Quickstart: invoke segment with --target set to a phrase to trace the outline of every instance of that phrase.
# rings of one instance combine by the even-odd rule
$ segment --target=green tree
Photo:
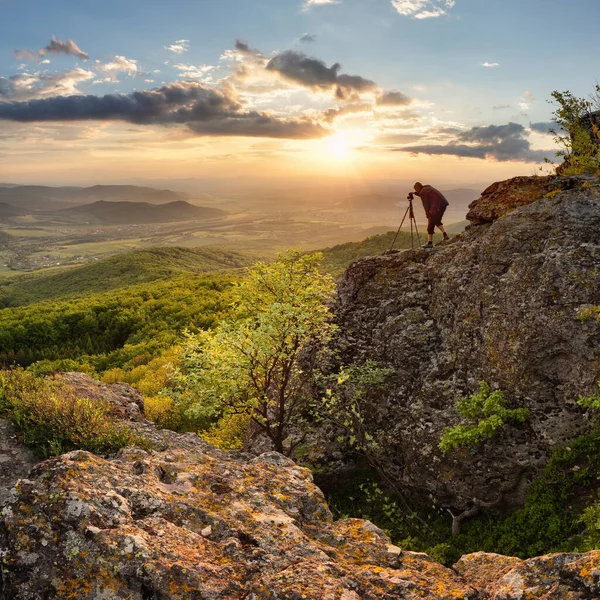
[[[247,414],[257,431],[267,436],[276,451],[289,455],[304,440],[300,434],[291,435],[293,429],[304,417],[310,404],[307,379],[302,370],[301,361],[304,349],[313,341],[326,342],[333,332],[332,313],[327,304],[335,289],[333,278],[319,272],[320,254],[305,255],[292,251],[282,255],[273,264],[257,263],[237,288],[235,317],[211,331],[203,331],[190,337],[184,351],[185,378],[193,399],[187,413],[200,419],[216,418],[224,414]]]
[[[557,172],[566,175],[573,175],[585,173],[598,174],[600,170],[600,133],[596,124],[590,121],[593,108],[593,101],[576,97],[569,91],[561,92],[555,91],[551,94],[557,107],[553,114],[554,119],[561,130],[550,130],[555,137],[555,141],[561,148],[556,152],[556,156],[563,159],[563,163],[558,167]],[[600,86],[596,86],[596,94],[600,94]]]

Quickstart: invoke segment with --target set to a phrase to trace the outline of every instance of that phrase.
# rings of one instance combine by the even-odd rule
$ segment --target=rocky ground
[[[80,450],[37,464],[25,478],[19,470],[14,471],[15,486],[3,508],[0,523],[0,554],[2,561],[0,596],[3,600],[168,600],[172,599],[257,600],[385,600],[402,599],[509,600],[525,598],[582,600],[600,597],[600,551],[583,554],[560,554],[526,560],[481,553],[465,556],[450,570],[423,554],[408,552],[392,545],[386,534],[366,520],[350,519],[334,522],[320,490],[313,484],[310,472],[275,452],[255,457],[238,453],[222,453],[195,436],[157,430],[143,418],[143,398],[126,384],[102,385],[81,374],[65,374],[63,380],[91,398],[109,398],[137,432],[151,441],[157,450],[126,449],[107,459]]]

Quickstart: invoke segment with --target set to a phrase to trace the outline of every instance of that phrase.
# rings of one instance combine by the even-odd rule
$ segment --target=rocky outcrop
[[[450,599],[477,598],[477,594],[460,576],[423,555],[403,552],[392,544],[385,534],[369,522],[351,519],[334,523],[320,490],[312,483],[310,472],[275,452],[250,460],[235,460],[199,442],[195,451],[174,450],[152,454],[129,448],[110,461],[79,450],[36,466],[27,479],[21,479],[3,513],[4,517],[0,533],[0,548],[4,548],[3,598],[18,600],[51,599],[221,599],[282,599],[374,600],[384,598],[429,598]]]
[[[482,552],[463,556],[453,568],[480,591],[481,598],[492,600],[508,600],[523,599],[558,600],[596,599],[600,590],[600,551],[594,551],[586,554],[554,554],[525,560]]]
[[[583,410],[577,404],[578,395],[591,395],[600,376],[600,322],[579,320],[579,309],[600,303],[600,188],[598,180],[579,181],[574,178],[517,178],[491,187],[472,208],[471,217],[476,222],[494,222],[472,227],[458,240],[430,251],[419,250],[363,259],[352,265],[341,279],[335,311],[340,329],[336,344],[345,365],[372,359],[394,370],[383,389],[372,391],[364,411],[371,431],[377,431],[400,486],[418,500],[433,495],[438,502],[459,512],[472,509],[478,503],[496,507],[522,504],[528,480],[545,462],[554,446],[568,443],[591,427]],[[482,380],[503,391],[511,407],[525,407],[531,412],[524,426],[506,426],[492,439],[475,448],[455,450],[445,455],[437,448],[444,430],[462,421],[454,405],[458,399],[477,391]],[[544,196],[553,187],[566,190]]]
[[[196,436],[155,429],[140,410],[141,396],[126,384],[103,385],[82,374],[62,374],[58,376],[70,387],[76,385],[80,395],[111,401],[137,433],[153,443],[154,451],[128,448],[107,459],[80,450],[38,464],[17,482],[0,513],[0,600],[8,600],[362,600],[470,600],[532,598],[594,599],[600,594],[600,553],[552,555],[526,561],[482,553],[465,556],[450,570],[423,554],[408,552],[392,545],[386,534],[366,520],[350,519],[334,522],[320,490],[314,485],[310,472],[277,453],[267,453],[260,456],[221,452]]]
[[[312,483],[311,473],[275,452],[255,458],[228,456],[198,440],[194,451],[186,439],[187,450],[176,449],[159,453],[130,448],[109,461],[80,450],[36,465],[27,478],[20,480],[3,510],[0,525],[0,597],[4,600],[120,600],[172,599],[255,600],[361,600],[404,599],[457,600],[535,598],[593,599],[600,593],[600,552],[549,556],[527,561],[482,553],[464,557],[450,570],[423,554],[405,552],[391,544],[386,534],[366,520],[350,519],[334,522],[320,490]]]
[[[580,188],[583,183],[593,181],[593,177],[583,176],[564,177],[556,176],[529,177],[523,176],[495,183],[484,190],[479,198],[470,204],[466,219],[470,221],[471,225],[480,225],[493,222],[505,216],[517,208],[530,204],[540,199],[545,195],[567,190],[574,190]]]

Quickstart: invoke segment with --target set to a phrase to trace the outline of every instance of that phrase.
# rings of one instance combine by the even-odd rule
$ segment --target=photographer
[[[442,222],[442,218],[446,209],[449,204],[447,200],[441,192],[429,185],[422,185],[419,181],[413,185],[415,190],[414,194],[421,198],[426,215],[428,219],[428,226],[427,230],[429,241],[423,248],[433,248],[433,237],[436,226],[443,234],[443,242],[450,239],[444,228]],[[408,194],[408,199],[413,200],[413,192]]]

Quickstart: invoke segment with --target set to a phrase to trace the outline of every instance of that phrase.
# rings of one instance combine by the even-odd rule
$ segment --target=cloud
[[[142,73],[137,60],[133,59],[129,59],[123,56],[117,55],[111,62],[100,64],[95,68],[99,71],[105,74],[106,78],[110,80],[116,81],[118,73],[126,73],[127,75],[134,76]]]
[[[191,131],[199,135],[267,137],[301,139],[316,138],[328,135],[332,132],[323,127],[318,120],[307,118],[283,119],[271,114],[245,110],[234,95],[226,90],[216,90],[195,82],[177,82],[157,89],[126,94],[110,94],[103,96],[84,95],[31,100],[24,102],[0,102],[0,118],[18,122],[75,121],[122,121],[136,124],[185,125]]]
[[[486,68],[495,68],[501,65],[498,64],[500,63],[491,63],[486,61],[480,65]]]
[[[73,40],[69,39],[66,42],[56,39],[54,35],[48,45],[38,51],[38,55],[42,56],[48,53],[57,55],[58,54],[63,53],[67,55],[75,56],[82,59],[88,59],[89,55],[85,52],[81,50]]]
[[[493,125],[473,128],[460,133],[446,145],[421,145],[398,148],[394,150],[416,154],[422,153],[432,155],[451,155],[461,157],[485,159],[493,159],[497,161],[514,161],[538,163],[543,161],[550,151],[532,150],[530,142],[526,138],[530,133],[525,127],[516,123],[510,122],[505,125]]]
[[[45,71],[40,71],[33,73],[24,72],[7,78],[0,77],[0,108],[3,101],[22,101],[53,96],[65,96],[79,93],[77,85],[95,78],[95,73],[80,68],[76,68],[62,73],[49,73]]]
[[[384,92],[377,97],[376,104],[379,106],[405,106],[411,103],[412,99],[400,92],[394,91],[388,91]]]
[[[189,49],[189,40],[181,39],[168,46],[165,46],[166,49],[177,54],[181,54],[187,52]]]
[[[305,0],[304,6],[305,10],[306,10],[312,6],[318,6],[325,5],[338,4],[342,1],[340,0]]]
[[[248,43],[242,40],[238,39],[235,44],[235,50],[244,57],[257,60],[261,62],[265,60],[265,58],[261,51],[251,48]]]
[[[214,71],[217,67],[210,65],[203,65],[197,66],[193,65],[189,65],[182,63],[178,63],[173,65],[173,67],[181,72],[181,76],[187,79],[202,79],[206,77],[210,71]]]
[[[305,43],[309,43],[316,42],[317,38],[316,35],[310,35],[312,34],[305,33],[299,40],[300,42]]]
[[[538,122],[534,123],[530,123],[529,127],[533,132],[544,134],[553,135],[550,130],[557,130],[561,127],[555,122]]]
[[[494,110],[502,110],[511,108],[511,105],[507,104],[503,105],[496,105],[491,108]]]
[[[350,99],[355,99],[358,94],[376,90],[377,86],[374,82],[356,75],[339,74],[342,65],[336,63],[329,67],[322,61],[299,52],[288,50],[277,55],[268,62],[266,70],[277,73],[285,79],[314,90],[324,90],[331,89],[335,91],[336,98],[341,100]]]
[[[407,16],[417,19],[435,18],[447,14],[448,11],[453,8],[455,4],[455,0],[391,0],[392,5],[400,15]]]
[[[36,54],[29,50],[15,50],[14,52],[17,59],[19,60],[26,58],[30,60],[34,60],[47,54],[52,54],[56,55],[61,53],[83,59],[89,59],[89,55],[85,52],[81,50],[73,40],[69,39],[65,41],[58,40],[54,35],[51,40],[45,47],[39,49]]]

